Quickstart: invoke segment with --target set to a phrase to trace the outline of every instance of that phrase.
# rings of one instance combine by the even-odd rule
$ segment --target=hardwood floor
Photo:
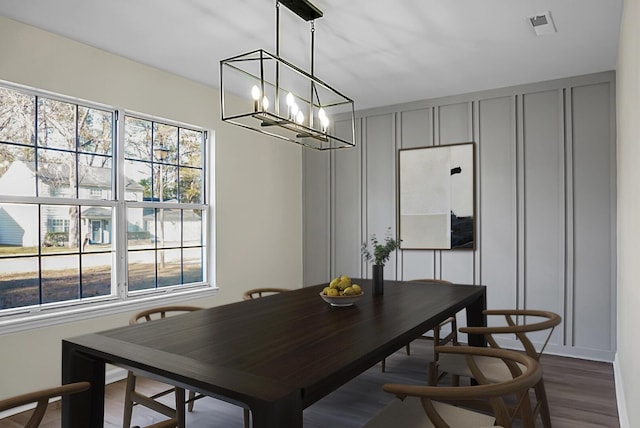
[[[612,367],[610,363],[597,362],[546,355],[542,357],[545,382],[550,403],[553,428],[587,428],[596,427],[615,428],[619,427]],[[414,383],[426,382],[426,369],[430,356],[430,341],[417,341],[412,343],[411,356],[407,356],[403,348],[387,359],[387,373],[381,373],[380,365],[375,366],[308,408],[304,412],[304,428],[358,428],[394,397],[382,391],[382,383]],[[193,428],[243,428],[243,416],[241,408],[210,398],[205,398],[196,402],[194,412],[188,414],[187,425]],[[124,389],[124,380],[107,386],[105,410],[105,428],[121,427]],[[134,410],[133,424],[142,426],[164,418],[152,411],[136,406]],[[52,404],[41,428],[60,428],[59,405]],[[22,427],[21,423],[25,418],[23,414],[0,420],[0,428],[11,428]],[[138,386],[152,392],[161,389],[163,385],[150,381],[140,381]],[[172,395],[165,399],[170,403]]]

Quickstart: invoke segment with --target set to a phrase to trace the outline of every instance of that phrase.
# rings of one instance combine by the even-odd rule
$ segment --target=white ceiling
[[[324,13],[324,17],[316,21],[316,76],[353,99],[357,110],[373,107],[615,69],[622,0],[313,0]],[[275,0],[0,0],[0,14],[8,17],[212,86],[219,87],[219,60],[260,48],[275,53]],[[283,8],[281,15],[281,57],[309,71],[310,36],[308,24]],[[551,35],[536,36],[526,17],[550,11],[559,32]]]

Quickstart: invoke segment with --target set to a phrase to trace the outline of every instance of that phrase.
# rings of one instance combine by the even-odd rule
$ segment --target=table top
[[[425,332],[451,314],[463,309],[484,296],[485,286],[431,284],[385,281],[385,295],[372,297],[370,280],[353,279],[363,287],[365,295],[352,307],[332,307],[320,298],[319,293],[326,284],[294,290],[281,294],[220,306],[160,320],[67,339],[78,350],[100,360],[142,372],[146,375],[232,402],[247,405],[257,402],[275,402],[298,390],[302,395],[302,407],[307,407]]]

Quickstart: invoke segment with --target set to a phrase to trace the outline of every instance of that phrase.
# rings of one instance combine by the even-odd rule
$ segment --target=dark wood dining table
[[[465,309],[469,326],[485,326],[486,293],[485,286],[424,284],[385,280],[384,296],[372,296],[371,281],[363,279],[353,279],[364,289],[364,296],[351,307],[334,307],[323,301],[319,295],[325,284],[298,289],[276,295],[201,310],[160,320],[67,339],[62,342],[62,382],[89,381],[93,387],[86,392],[63,398],[62,426],[68,428],[104,426],[105,363],[110,363],[161,381],[240,405],[251,410],[254,428],[302,428],[304,409],[379,362],[451,315]],[[483,337],[469,336],[471,345],[485,345]]]

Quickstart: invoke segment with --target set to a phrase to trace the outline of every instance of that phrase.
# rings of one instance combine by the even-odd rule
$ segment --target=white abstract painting
[[[474,218],[474,157],[474,143],[459,144],[399,150],[399,210],[401,249],[475,249]]]

